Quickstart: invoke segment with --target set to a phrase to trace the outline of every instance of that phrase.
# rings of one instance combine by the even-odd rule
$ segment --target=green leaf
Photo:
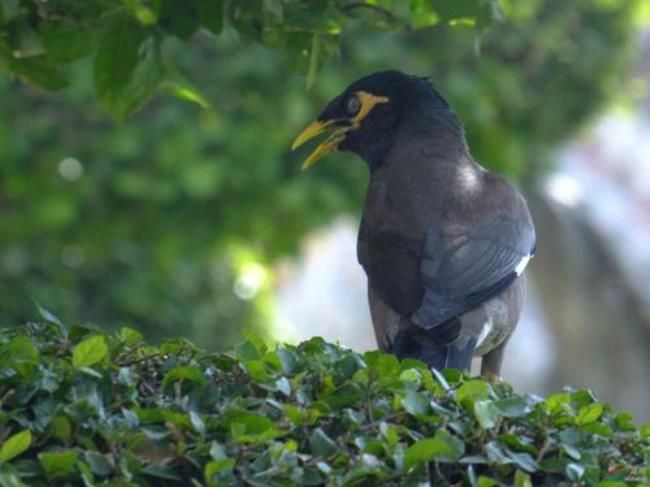
[[[283,394],[288,397],[291,395],[291,384],[289,380],[285,377],[281,377],[275,381],[275,386],[279,392]]]
[[[314,84],[317,75],[320,57],[321,47],[321,37],[319,33],[314,33],[311,46],[309,64],[307,72],[306,83],[307,89],[311,89]]]
[[[593,422],[581,426],[580,430],[587,434],[594,435],[599,435],[606,438],[610,438],[614,436],[614,432],[612,430],[608,425],[598,422]]]
[[[162,384],[164,389],[168,389],[174,382],[181,380],[185,380],[200,384],[204,383],[205,381],[203,374],[199,368],[192,366],[179,366],[181,367],[176,367],[168,371],[164,376]]]
[[[602,404],[597,403],[591,404],[580,409],[576,418],[576,424],[581,425],[590,423],[595,421],[599,419],[603,412],[604,407]]]
[[[528,453],[532,455],[537,455],[537,450],[530,439],[516,435],[512,433],[504,433],[499,436],[499,440],[504,444],[510,448],[520,451]]]
[[[276,423],[264,416],[246,411],[231,409],[220,416],[219,421],[222,426],[229,427],[233,438],[236,442],[243,443],[261,443],[285,434],[277,428]]]
[[[354,404],[364,396],[363,390],[355,383],[347,383],[336,389],[322,399],[333,409],[337,409]]]
[[[226,454],[223,448],[223,446],[216,441],[211,442],[210,452],[210,456],[215,460],[221,460],[227,458]]]
[[[70,439],[72,431],[72,428],[69,420],[64,416],[56,416],[52,421],[49,426],[51,434],[56,438],[62,441],[66,441]]]
[[[408,369],[404,370],[400,373],[399,379],[404,382],[413,383],[415,387],[419,387],[422,381],[422,375],[419,369],[413,368]]]
[[[291,374],[295,372],[295,368],[297,364],[298,360],[295,352],[286,347],[280,347],[276,352],[281,364],[283,373],[286,374]]]
[[[221,33],[223,29],[223,25],[224,9],[223,0],[196,0],[200,19],[201,26],[205,28],[216,35]]]
[[[491,478],[482,475],[478,477],[478,487],[499,487],[501,484],[495,480]]]
[[[416,417],[420,417],[425,416],[429,414],[431,409],[429,404],[429,400],[421,393],[413,391],[408,393],[406,397],[401,402],[404,409],[410,414]]]
[[[517,418],[528,414],[532,409],[531,400],[519,395],[514,395],[512,396],[494,401],[495,406],[499,409],[502,415],[509,418]]]
[[[207,98],[188,82],[177,75],[165,77],[160,86],[161,90],[179,99],[194,103],[203,109],[209,109],[211,106]]]
[[[501,416],[499,408],[495,405],[493,401],[487,400],[483,400],[474,402],[474,415],[483,429],[490,429],[496,426]]]
[[[569,457],[575,460],[580,460],[582,457],[582,455],[578,449],[570,445],[566,444],[561,444],[562,448]]]
[[[566,467],[565,471],[568,478],[574,482],[579,482],[583,476],[585,472],[585,468],[583,465],[576,463],[569,463]]]
[[[77,368],[88,367],[101,361],[105,357],[108,352],[108,347],[105,339],[103,335],[98,335],[88,338],[81,342],[74,348],[73,357],[73,365]]]
[[[643,439],[650,439],[650,425],[646,424],[641,426],[639,432],[640,430],[640,437]]]
[[[168,422],[173,424],[182,428],[191,428],[191,423],[187,415],[164,407],[157,407],[148,409],[142,408],[135,408],[134,411],[137,415],[139,420],[144,423],[161,423]]]
[[[312,433],[310,437],[310,444],[312,453],[317,456],[322,457],[328,457],[334,454],[339,450],[335,442],[320,428],[316,428]]]
[[[18,456],[28,449],[32,441],[32,436],[30,430],[24,430],[7,438],[0,447],[0,461],[9,461]]]
[[[399,439],[399,432],[397,426],[389,425],[383,421],[380,425],[380,430],[385,439],[389,446],[394,446],[398,443]]]
[[[508,457],[512,459],[518,467],[527,472],[534,473],[539,469],[539,466],[535,460],[527,453],[519,453],[508,451],[506,453]]]
[[[550,473],[559,473],[564,474],[565,469],[567,464],[569,463],[569,459],[565,458],[559,458],[546,458],[540,461],[539,464],[540,470]]]
[[[515,474],[514,487],[533,487],[532,481],[530,475],[518,469]]]
[[[375,373],[375,378],[380,379],[390,377],[398,377],[401,371],[399,362],[394,355],[379,351],[371,351],[364,354],[364,360],[369,368]]]
[[[25,363],[29,364],[33,364],[37,361],[39,354],[32,341],[29,337],[23,336],[16,336],[9,341],[6,345],[0,347],[0,370],[7,368],[15,368],[16,365]]]
[[[38,310],[40,315],[47,321],[55,325],[61,333],[62,336],[66,337],[68,336],[68,332],[67,328],[63,322],[55,315],[51,312],[40,305],[39,303],[35,301]]]
[[[236,356],[240,361],[253,360],[262,360],[262,353],[252,341],[248,340],[237,344],[234,349]]]
[[[77,453],[73,450],[63,450],[65,451],[49,452],[45,452],[38,455],[39,460],[47,478],[50,480],[67,477],[72,475],[74,466],[77,461]]]
[[[21,58],[15,57],[11,48],[4,43],[2,37],[0,37],[0,68],[3,68],[10,73],[19,77],[28,83],[50,90],[57,90],[65,88],[69,83],[59,68],[48,60],[45,54]]]
[[[204,468],[204,473],[206,484],[211,485],[211,481],[214,476],[221,471],[234,468],[235,464],[235,460],[231,458],[224,458],[226,459],[214,460],[207,463]]]
[[[143,339],[143,335],[138,331],[128,327],[123,327],[120,329],[119,336],[120,340],[126,345],[132,347],[140,343]]]
[[[465,454],[465,446],[464,442],[447,432],[441,429],[437,430],[434,438],[429,438],[417,441],[406,450],[404,456],[404,469],[407,471],[411,468],[416,465],[434,460],[451,463],[457,462]]]
[[[568,393],[559,393],[551,396],[546,399],[545,404],[545,408],[549,414],[554,415],[569,411],[572,409],[570,405],[571,398]]]
[[[283,404],[283,411],[286,416],[293,424],[298,425],[302,424],[302,420],[303,416],[301,409],[299,407],[289,404]]]
[[[489,395],[489,388],[486,382],[482,380],[472,380],[463,383],[456,391],[455,398],[458,403],[467,407],[471,410],[475,401],[488,399]]]
[[[433,8],[431,0],[410,0],[411,16],[411,23],[412,27],[417,29],[432,26],[436,24],[440,21],[440,18]]]
[[[41,23],[38,27],[46,52],[46,56],[53,63],[60,64],[65,64],[88,55],[93,52],[96,47],[97,37],[96,30],[90,29],[85,29],[81,26],[62,21],[49,21]]]
[[[617,414],[615,418],[615,422],[618,429],[622,431],[633,431],[636,429],[634,424],[634,420],[633,416],[628,412],[624,411]]]
[[[267,382],[272,378],[269,374],[266,369],[265,362],[261,360],[246,360],[241,362],[250,378],[255,382]]]
[[[87,451],[83,453],[83,456],[86,461],[95,475],[102,476],[106,476],[110,475],[114,471],[113,467],[111,463],[105,455],[95,452]]]
[[[0,484],[4,487],[29,487],[21,481],[21,476],[23,476],[23,472],[18,473],[18,470],[8,463],[4,463],[0,462]]]
[[[111,23],[101,41],[95,59],[94,67],[95,87],[105,108],[117,119],[122,119],[134,112],[147,102],[157,89],[162,75],[158,40],[140,24],[130,17],[122,16]]]
[[[190,411],[189,413],[190,421],[196,432],[200,434],[204,434],[206,429],[204,421],[196,411]]]

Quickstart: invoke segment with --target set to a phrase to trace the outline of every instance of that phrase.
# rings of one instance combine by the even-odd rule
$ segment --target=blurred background
[[[299,341],[318,334],[358,350],[375,348],[366,303],[365,278],[356,260],[356,231],[368,175],[364,164],[349,154],[335,154],[305,174],[299,168],[306,153],[290,153],[290,142],[332,97],[361,75],[389,67],[429,77],[463,119],[473,156],[484,166],[508,174],[526,193],[538,229],[538,254],[529,267],[528,309],[507,352],[504,377],[520,389],[546,395],[566,385],[593,388],[601,398],[634,413],[638,420],[650,421],[650,38],[648,3],[620,0],[531,1],[507,3],[505,21],[480,34],[469,26],[440,24],[428,29],[388,34],[352,23],[343,34],[340,55],[321,66],[310,90],[283,53],[241,40],[227,29],[220,37],[197,35],[190,49],[167,41],[164,53],[203,91],[213,108],[204,110],[170,97],[159,97],[126,122],[114,123],[94,99],[89,60],[74,63],[71,87],[54,95],[0,76],[0,324],[7,325],[39,319],[35,301],[68,323],[87,322],[108,328],[131,325],[155,340],[182,334],[209,349],[226,349],[249,331],[277,341]]]

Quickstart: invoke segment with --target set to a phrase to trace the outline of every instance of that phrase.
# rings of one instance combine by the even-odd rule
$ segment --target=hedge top
[[[110,335],[83,326],[64,327],[55,317],[44,311],[46,323],[25,325],[0,331],[0,484],[5,485],[187,485],[416,485],[420,483],[468,485],[484,487],[503,485],[644,485],[650,479],[650,426],[636,428],[628,413],[616,413],[588,391],[567,390],[546,399],[514,393],[508,384],[491,385],[453,370],[429,371],[423,363],[409,360],[398,362],[393,356],[378,352],[359,354],[316,337],[298,346],[284,345],[271,349],[253,336],[229,353],[205,353],[181,338],[156,346],[146,345],[137,331],[127,328]]]

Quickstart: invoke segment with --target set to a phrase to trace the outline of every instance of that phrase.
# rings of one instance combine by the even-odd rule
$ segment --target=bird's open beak
[[[389,102],[389,98],[384,96],[376,96],[370,93],[363,91],[357,91],[356,95],[360,102],[361,106],[357,114],[353,117],[349,119],[344,118],[325,120],[317,120],[313,122],[301,132],[292,144],[292,150],[296,149],[305,143],[329,129],[333,128],[331,135],[315,149],[305,161],[302,166],[303,170],[310,167],[326,155],[338,149],[339,146],[346,136],[347,132],[358,129],[361,123],[364,119],[377,104]]]
[[[315,164],[319,159],[336,150],[341,142],[345,137],[345,133],[349,128],[349,126],[345,126],[336,128],[329,137],[316,148],[305,161],[302,166],[303,170],[308,168]],[[335,124],[336,120],[328,120],[326,121],[316,120],[303,130],[294,141],[292,145],[292,150],[296,149],[308,141],[319,135],[327,130]]]

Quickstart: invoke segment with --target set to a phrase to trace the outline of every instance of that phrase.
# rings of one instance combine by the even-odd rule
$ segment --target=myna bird
[[[438,369],[449,367],[469,370],[473,355],[482,356],[481,374],[493,379],[499,376],[505,347],[516,326],[522,309],[525,291],[524,270],[534,252],[536,239],[532,220],[524,198],[509,182],[499,175],[486,170],[474,161],[469,151],[461,121],[427,79],[394,71],[383,71],[357,80],[330,103],[314,122],[299,135],[292,146],[293,150],[324,131],[331,133],[304,162],[304,169],[334,150],[354,152],[365,160],[370,170],[370,179],[358,236],[357,258],[367,274],[370,310],[378,346],[402,358],[417,358]]]

